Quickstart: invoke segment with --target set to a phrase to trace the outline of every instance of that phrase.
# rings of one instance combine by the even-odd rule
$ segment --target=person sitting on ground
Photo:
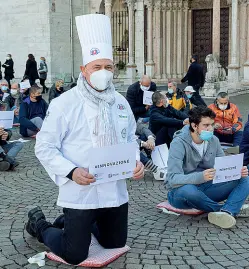
[[[14,142],[10,143],[8,142],[12,134],[11,130],[7,130],[1,127],[0,128],[0,171],[6,171],[11,170],[13,171],[19,164],[15,159],[17,155],[23,147],[23,143],[21,142]]]
[[[184,90],[184,92],[187,98],[190,100],[195,92],[195,91],[192,86],[187,86]],[[191,103],[191,110],[193,106],[192,105]]]
[[[150,91],[155,92],[156,90],[156,83],[152,82],[150,77],[146,75],[143,75],[140,80],[140,81],[133,83],[135,84],[130,85],[127,91],[127,93],[126,98],[129,103],[135,117],[136,121],[140,118],[145,118],[149,117],[149,113],[150,105],[144,105],[143,102],[143,92],[146,91]]]
[[[248,167],[249,169],[249,114],[248,116],[248,120],[244,127],[243,135],[242,138],[241,143],[239,148],[240,152],[240,153],[244,153],[244,165]]]
[[[19,123],[19,112],[21,101],[21,99],[19,85],[18,83],[13,83],[11,86],[10,95],[6,97],[5,101],[6,105],[6,111],[14,111],[14,122],[12,123],[16,124]]]
[[[143,164],[145,168],[146,169],[152,172],[155,179],[156,180],[164,180],[166,175],[166,171],[165,168],[161,169],[153,163],[152,159],[150,158],[150,154],[153,149],[154,151],[155,145],[155,137],[153,133],[148,129],[147,124],[144,124],[140,118],[137,122],[137,125],[136,134],[138,137],[137,141],[140,147],[140,160]],[[145,153],[142,151],[144,149]]]
[[[30,90],[30,96],[23,101],[20,106],[19,116],[20,128],[20,134],[25,137],[28,137],[36,135],[40,130],[42,126],[44,118],[45,118],[48,107],[48,105],[44,99],[42,97],[42,89],[37,86],[38,85],[33,85]]]
[[[187,114],[175,109],[169,104],[166,96],[160,92],[155,92],[152,96],[153,105],[151,108],[151,114],[149,124],[149,128],[152,132],[152,133],[156,135],[156,145],[167,144],[168,148],[169,147],[174,135],[175,131],[181,129],[184,125],[188,124],[188,118]]]
[[[0,89],[1,87],[0,96],[0,100],[4,102],[6,98],[9,94],[10,92],[9,88],[9,84],[7,80],[6,79],[2,79],[0,82]]]
[[[26,99],[29,95],[30,88],[25,88],[27,89],[20,89],[21,99],[22,101]],[[29,81],[29,78],[26,76],[24,76],[21,82]]]
[[[213,104],[209,105],[208,107],[213,110],[216,115],[214,129],[214,133],[218,138],[222,142],[228,143],[232,143],[234,147],[239,146],[241,141],[243,132],[241,130],[243,125],[242,122],[242,118],[239,110],[237,106],[229,101],[229,95],[225,92],[219,92],[217,97]]]
[[[192,107],[192,105],[189,99],[183,91],[178,88],[177,87],[177,83],[176,81],[172,81],[168,83],[168,90],[166,94],[169,103],[172,107],[176,109],[184,112],[187,114]]]
[[[241,179],[223,183],[213,184],[213,180],[215,176],[215,171],[214,166],[216,157],[221,157],[225,156],[217,137],[213,135],[213,130],[216,114],[209,108],[200,106],[192,109],[189,113],[189,120],[190,126],[186,126],[181,130],[176,133],[170,147],[168,162],[168,169],[165,184],[168,191],[168,200],[171,205],[180,209],[189,209],[194,208],[209,213],[208,218],[209,222],[214,224],[223,228],[230,228],[236,224],[235,216],[249,216],[249,206],[242,206],[249,195],[249,180],[247,167],[243,167],[241,174]]]
[[[64,94],[64,89],[63,84],[64,86],[64,81],[62,80],[57,80],[54,87],[51,87],[49,93],[49,100],[48,98],[49,103],[55,98],[59,97],[63,92]]]

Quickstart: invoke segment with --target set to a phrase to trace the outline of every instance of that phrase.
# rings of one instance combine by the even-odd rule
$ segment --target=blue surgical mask
[[[3,92],[7,92],[8,88],[8,87],[4,85],[2,86],[1,87],[1,88]]]
[[[200,134],[199,135],[200,139],[204,141],[210,141],[214,134],[213,135],[213,131],[208,131],[202,130]]]
[[[168,91],[169,94],[173,94],[174,90],[173,92],[173,89],[169,88]]]
[[[192,96],[192,94],[186,94],[186,95],[188,98],[189,100]]]

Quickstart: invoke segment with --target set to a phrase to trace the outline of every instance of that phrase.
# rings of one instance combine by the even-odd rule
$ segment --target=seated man
[[[19,116],[20,128],[20,134],[25,137],[28,137],[36,135],[40,130],[42,126],[44,118],[45,118],[48,106],[44,99],[42,99],[42,89],[37,86],[38,85],[33,85],[30,90],[30,96],[26,98],[20,106]]]
[[[145,118],[149,117],[149,112],[150,106],[148,105],[144,105],[143,102],[143,92],[146,91],[150,91],[155,92],[156,90],[156,85],[155,83],[151,81],[150,77],[146,75],[143,75],[140,80],[140,81],[133,84],[128,88],[126,98],[129,103],[135,117],[136,121],[140,118]]]
[[[7,142],[10,138],[12,134],[10,130],[5,130],[4,128],[0,127],[0,171],[14,170],[17,165],[18,167],[19,163],[15,161],[15,159],[20,150],[23,148],[23,143],[19,142],[15,142],[9,143]]]
[[[169,105],[166,96],[160,92],[155,92],[152,97],[153,105],[151,108],[151,113],[149,125],[149,129],[156,135],[156,145],[167,144],[168,148],[169,147],[174,135],[175,131],[181,129],[184,125],[188,124],[188,116],[184,113],[175,109]]]
[[[14,111],[14,124],[19,123],[19,112],[20,104],[22,100],[21,101],[20,91],[18,83],[13,83],[11,86],[10,95],[6,97],[5,101],[4,101],[6,104],[6,111]]]
[[[214,134],[219,138],[220,142],[231,143],[235,146],[239,146],[240,144],[243,132],[241,131],[240,131],[242,127],[242,118],[238,108],[235,104],[229,102],[229,97],[227,93],[225,92],[220,92],[217,96],[217,97],[214,103],[208,106],[216,115],[214,129]]]
[[[195,92],[196,92],[193,88],[192,86],[187,86],[184,90],[184,92],[187,98],[190,100]],[[192,108],[192,103],[191,105],[191,110]]]
[[[249,169],[249,117],[248,115],[248,120],[246,124],[245,125],[242,138],[240,146],[240,153],[244,153],[244,165],[248,167]]]
[[[48,102],[50,103],[54,98],[59,97],[63,92],[64,94],[64,89],[63,84],[64,86],[64,81],[62,80],[57,80],[55,84],[55,85],[52,86],[49,91],[49,97]]]
[[[168,200],[171,205],[180,209],[189,209],[193,208],[204,211],[209,213],[208,218],[209,222],[214,224],[223,228],[230,228],[236,224],[235,217],[239,215],[244,217],[249,216],[249,207],[243,205],[249,194],[249,180],[247,167],[243,167],[241,174],[241,179],[223,183],[213,184],[212,180],[214,179],[215,173],[214,165],[215,161],[215,157],[221,157],[225,155],[217,138],[213,134],[213,129],[215,114],[211,109],[200,106],[192,109],[189,113],[189,120],[190,126],[186,126],[180,131],[176,133],[169,152],[168,165],[168,170],[165,183],[168,193]]]
[[[4,102],[6,98],[9,94],[10,90],[9,92],[9,84],[7,80],[6,79],[2,79],[0,82],[0,100]]]
[[[174,108],[178,110],[183,111],[186,113],[190,112],[189,111],[192,107],[192,105],[189,99],[183,91],[178,88],[177,87],[177,82],[173,81],[172,81],[168,83],[168,91],[166,95],[168,99],[169,104]]]
[[[161,169],[153,163],[152,159],[150,157],[150,151],[154,150],[155,146],[155,137],[153,133],[148,129],[147,124],[144,124],[141,119],[137,121],[137,125],[136,134],[138,137],[137,141],[140,147],[140,155],[140,159],[146,169],[152,172],[155,179],[156,180],[164,180],[166,175],[166,173],[165,169]],[[145,153],[141,151],[143,148],[146,153],[145,155]]]
[[[27,89],[20,89],[21,99],[23,102],[29,95],[30,88],[25,88]],[[29,81],[29,78],[26,76],[24,76],[23,80],[20,82],[24,82]]]

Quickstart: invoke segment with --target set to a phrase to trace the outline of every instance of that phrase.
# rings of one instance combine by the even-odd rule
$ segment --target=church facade
[[[249,0],[93,0],[46,0],[42,1],[28,0],[24,1],[10,0],[3,3],[3,10],[9,10],[8,14],[1,13],[1,32],[4,40],[0,45],[0,60],[8,53],[12,53],[15,63],[16,77],[21,77],[24,71],[26,58],[29,53],[33,53],[39,61],[39,56],[45,56],[49,67],[49,79],[53,80],[57,77],[62,77],[67,81],[77,78],[82,60],[80,46],[75,25],[75,16],[90,13],[96,13],[105,14],[110,17],[112,25],[114,61],[119,71],[119,79],[128,84],[135,80],[144,73],[148,74],[159,83],[165,83],[170,79],[181,79],[187,71],[191,54],[196,54],[206,70],[206,58],[210,53],[216,56],[221,66],[225,69],[228,80],[235,88],[239,85],[249,85]]]

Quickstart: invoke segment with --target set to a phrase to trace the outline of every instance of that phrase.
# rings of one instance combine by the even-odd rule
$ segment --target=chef
[[[129,104],[123,96],[116,92],[112,82],[114,69],[112,50],[112,41],[110,20],[107,16],[99,14],[93,14],[76,17],[76,23],[83,54],[83,65],[76,86],[51,102],[42,127],[36,138],[35,154],[59,189],[57,205],[63,207],[64,219],[64,229],[60,229],[46,221],[45,215],[39,207],[30,210],[28,214],[29,219],[26,228],[27,232],[45,244],[54,253],[70,264],[77,265],[87,258],[91,239],[92,232],[104,248],[117,248],[125,246],[127,237],[128,199],[128,194],[125,180],[123,179],[97,185],[91,185],[95,180],[93,175],[88,173],[89,161],[89,154],[93,148],[99,148],[112,145],[136,142],[136,123]],[[133,174],[133,179],[141,179],[144,174],[144,168],[139,159],[139,150],[137,147],[137,164]]]

